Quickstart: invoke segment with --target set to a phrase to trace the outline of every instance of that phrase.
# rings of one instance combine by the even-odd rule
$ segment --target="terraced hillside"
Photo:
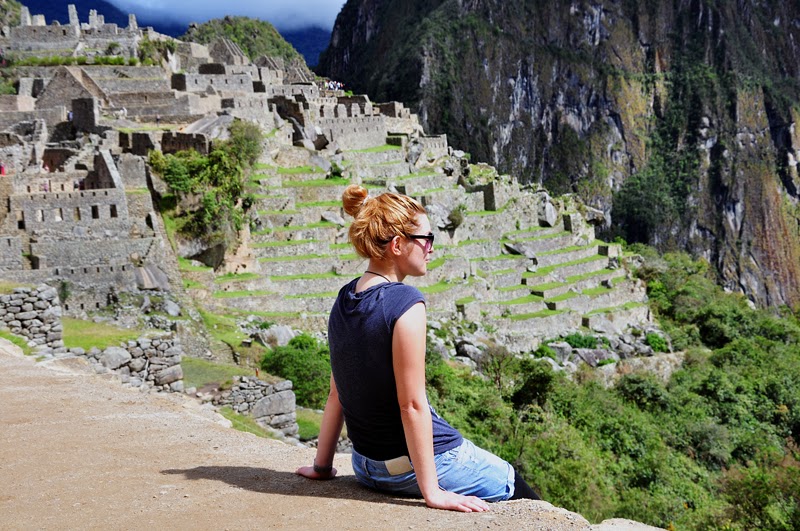
[[[454,156],[419,169],[409,164],[405,147],[388,145],[337,154],[333,161],[344,176],[324,172],[315,166],[283,167],[263,165],[253,179],[257,200],[257,220],[242,255],[247,257],[238,273],[216,276],[209,271],[185,271],[190,288],[201,290],[214,305],[253,314],[305,330],[324,331],[330,306],[341,285],[364,271],[367,262],[355,254],[347,239],[348,218],[341,208],[341,193],[350,182],[361,182],[375,194],[392,189],[413,196],[427,206],[436,234],[435,252],[426,277],[405,279],[426,293],[430,317],[466,319],[492,326],[499,340],[515,351],[534,350],[541,340],[586,327],[610,333],[621,333],[626,327],[649,321],[644,285],[630,278],[618,246],[595,240],[594,229],[579,212],[582,207],[573,197],[551,198],[543,191],[524,190],[508,179],[494,177],[482,183],[473,182],[484,168],[470,165]]]

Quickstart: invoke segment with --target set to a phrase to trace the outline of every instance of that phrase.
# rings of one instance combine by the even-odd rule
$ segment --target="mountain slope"
[[[796,128],[800,87],[800,3],[715,0],[711,2],[628,1],[556,3],[490,0],[447,0],[395,2],[384,0],[349,0],[338,17],[329,46],[317,70],[381,101],[397,99],[413,105],[429,132],[446,132],[452,144],[472,152],[473,159],[487,161],[525,181],[541,182],[554,193],[574,191],[607,213],[609,234],[654,244],[663,250],[683,248],[712,261],[724,286],[744,293],[758,304],[800,306],[800,183],[795,164],[800,146]]]
[[[276,56],[288,61],[298,58],[299,54],[278,32],[269,22],[245,17],[235,17],[227,16],[222,19],[214,19],[199,25],[192,25],[187,32],[181,39],[196,42],[203,44],[208,44],[220,36],[229,38],[238,45],[252,61],[262,55]]]

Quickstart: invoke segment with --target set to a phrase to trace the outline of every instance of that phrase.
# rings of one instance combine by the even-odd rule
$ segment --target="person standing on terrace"
[[[425,299],[420,290],[402,283],[406,276],[424,276],[433,251],[434,235],[424,207],[412,198],[390,192],[370,198],[366,189],[358,185],[349,185],[343,194],[343,209],[355,219],[349,230],[350,241],[358,254],[370,261],[365,273],[342,287],[331,311],[328,328],[332,375],[313,466],[300,467],[296,473],[311,479],[332,479],[337,473],[332,464],[342,426],[346,422],[349,437],[353,444],[352,465],[358,481],[371,488],[389,493],[421,497],[429,507],[466,512],[481,512],[489,509],[487,502],[521,498],[540,499],[507,462],[473,444],[436,413],[428,402],[425,385],[426,321]]]

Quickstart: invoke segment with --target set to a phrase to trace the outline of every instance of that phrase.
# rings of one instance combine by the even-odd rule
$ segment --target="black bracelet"
[[[333,464],[326,466],[318,466],[314,460],[313,466],[313,470],[318,474],[327,474],[331,472],[333,468]]]

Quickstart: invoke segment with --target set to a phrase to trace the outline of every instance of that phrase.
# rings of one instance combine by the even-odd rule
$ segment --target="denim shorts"
[[[445,490],[465,495],[473,495],[490,502],[508,500],[514,493],[515,473],[511,465],[493,454],[474,445],[471,441],[465,439],[459,447],[434,456],[439,485]],[[408,496],[421,497],[414,470],[392,475],[387,469],[386,462],[369,459],[353,450],[352,457],[352,464],[357,480],[366,486],[381,491]]]

